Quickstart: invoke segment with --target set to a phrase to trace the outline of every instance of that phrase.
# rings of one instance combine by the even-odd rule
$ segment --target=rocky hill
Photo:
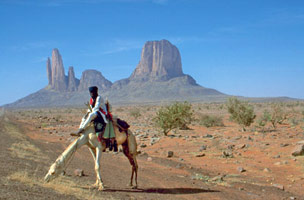
[[[94,85],[98,86],[100,93],[105,97],[115,104],[150,103],[158,103],[166,101],[221,101],[226,99],[226,95],[218,91],[200,86],[196,82],[191,76],[183,73],[180,53],[176,46],[172,45],[169,41],[165,40],[159,41],[150,41],[146,42],[142,50],[141,57],[139,63],[131,75],[127,78],[117,81],[113,83],[105,78],[100,71],[92,70],[87,70],[83,72],[80,80],[76,78],[73,67],[69,67],[68,74],[66,77],[61,55],[58,49],[54,49],[52,53],[52,60],[48,58],[46,64],[48,83],[46,87],[11,104],[5,105],[8,107],[38,107],[61,106],[76,106],[81,105],[89,99],[88,87]]]
[[[110,90],[106,91],[105,95],[109,97],[113,101],[121,103],[126,102],[142,103],[170,101],[182,101],[186,100],[191,101],[217,101],[225,99],[226,95],[213,89],[205,88],[197,84],[195,80],[189,75],[184,74],[182,68],[181,58],[178,48],[166,40],[159,41],[148,41],[144,46],[141,53],[141,58],[137,66],[129,78],[117,81],[112,86]]]
[[[183,76],[184,75],[182,70],[181,57],[179,52],[177,48],[168,41],[166,40],[162,40],[160,41],[150,41],[145,44],[142,50],[141,56],[141,60],[132,74],[129,79],[132,80],[140,80],[144,81],[149,80],[154,80],[152,81],[160,80],[165,81],[175,77]]]

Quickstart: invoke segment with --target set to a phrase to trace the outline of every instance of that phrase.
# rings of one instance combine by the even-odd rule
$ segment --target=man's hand
[[[112,120],[112,116],[109,112],[106,116],[106,118],[110,120],[111,122]]]
[[[92,112],[92,109],[89,102],[85,103],[85,104],[88,108],[89,111]]]

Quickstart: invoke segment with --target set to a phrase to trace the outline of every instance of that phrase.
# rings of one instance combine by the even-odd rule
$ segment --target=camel
[[[57,159],[51,166],[49,170],[44,179],[47,182],[51,181],[64,171],[76,150],[82,146],[87,145],[93,157],[95,164],[96,182],[93,186],[94,188],[98,188],[98,190],[104,190],[104,185],[101,177],[100,168],[100,162],[101,154],[106,147],[106,143],[103,139],[100,143],[95,133],[94,126],[92,122],[84,131],[81,136],[74,140]],[[117,145],[122,145],[124,154],[128,159],[132,167],[131,179],[129,184],[133,189],[137,188],[137,176],[138,166],[136,158],[137,152],[137,148],[136,139],[131,130],[124,130],[120,133],[118,125],[116,122],[115,118],[113,118],[113,122],[115,137],[116,135]],[[135,173],[135,186],[133,186],[133,179]]]

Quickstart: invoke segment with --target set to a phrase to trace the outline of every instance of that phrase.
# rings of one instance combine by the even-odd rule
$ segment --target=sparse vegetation
[[[276,103],[271,105],[270,117],[270,121],[274,129],[276,129],[277,125],[278,124],[282,124],[284,120],[288,119],[287,118],[287,116],[286,112],[283,111],[282,106],[281,104]]]
[[[296,127],[299,123],[299,122],[296,118],[290,118],[289,120],[289,124],[294,127],[295,125]]]
[[[246,131],[245,127],[249,127],[254,121],[254,120],[256,117],[253,106],[248,103],[249,102],[238,100],[237,98],[233,97],[234,98],[229,98],[227,104],[228,112],[229,112],[231,116],[229,117],[234,121],[238,123],[238,124],[242,126],[242,130],[245,131]]]
[[[193,112],[191,104],[187,102],[182,103],[178,102],[175,103],[171,105],[162,107],[157,111],[156,116],[153,120],[156,126],[162,129],[162,132],[167,136],[168,132],[176,128],[183,129],[187,129],[189,124],[192,122],[193,118]]]
[[[122,108],[118,108],[117,107],[116,112],[123,112],[125,110]]]
[[[49,124],[47,123],[41,123],[41,128],[45,128],[49,126]]]
[[[224,125],[222,117],[207,115],[201,115],[199,121],[200,125],[202,125],[208,128],[211,127],[220,126],[224,126]]]
[[[134,108],[130,111],[130,115],[136,119],[141,116],[140,109],[136,108]]]
[[[264,128],[269,121],[270,121],[271,117],[271,116],[268,110],[264,110],[263,114],[257,121],[259,127],[262,128],[263,133],[264,132]]]
[[[259,118],[257,122],[259,126],[263,128],[263,132],[264,130],[264,126],[266,126],[268,122],[270,122],[274,130],[275,129],[277,128],[277,124],[282,124],[285,119],[286,121],[287,117],[287,113],[283,111],[282,106],[282,104],[274,103],[276,104],[271,104],[271,109],[270,111],[266,110],[264,110],[263,115]],[[295,124],[296,122],[295,118],[294,120],[290,120],[290,124]]]

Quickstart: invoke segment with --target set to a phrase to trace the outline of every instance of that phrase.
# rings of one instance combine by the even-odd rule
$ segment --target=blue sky
[[[189,0],[52,0],[0,0],[0,105],[12,102],[42,88],[47,85],[46,67],[46,59],[51,56],[52,48],[58,48],[62,56],[66,74],[69,66],[74,66],[76,77],[80,78],[82,72],[86,69],[97,69],[108,79],[113,82],[129,76],[139,62],[141,49],[146,41],[166,39],[178,47],[181,54],[184,73],[189,74],[202,86],[216,89],[227,94],[255,97],[287,96],[297,98],[304,98],[304,1],[300,0]]]

